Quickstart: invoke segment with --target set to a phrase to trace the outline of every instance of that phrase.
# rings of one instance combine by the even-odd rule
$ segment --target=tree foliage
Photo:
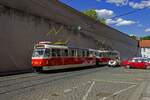
[[[92,9],[88,10],[87,10],[83,12],[84,14],[100,22],[101,23],[106,24],[106,22],[104,18],[99,18],[97,15],[96,11]]]
[[[97,20],[97,16],[96,11],[91,9],[92,10],[87,10],[82,13],[86,14],[86,15],[91,17],[96,20]]]
[[[145,37],[141,37],[141,40],[150,40],[150,36],[143,36]]]
[[[135,40],[138,40],[138,37],[135,35],[130,35],[130,39],[131,38]]]

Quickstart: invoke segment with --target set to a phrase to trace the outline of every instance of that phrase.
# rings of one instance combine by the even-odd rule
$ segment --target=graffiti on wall
[[[63,31],[64,30],[64,26],[62,25],[58,27],[53,26],[51,29],[50,27],[50,29],[47,33],[47,34],[45,35],[50,36],[51,40],[50,38],[51,42],[53,42],[55,44],[68,44],[68,39],[65,39],[68,37],[63,38],[65,37],[59,36]],[[53,38],[53,39],[52,40],[52,38]]]
[[[61,33],[64,28],[65,27],[61,26],[57,28],[56,27],[52,27],[48,32],[47,35],[52,34],[57,35]]]

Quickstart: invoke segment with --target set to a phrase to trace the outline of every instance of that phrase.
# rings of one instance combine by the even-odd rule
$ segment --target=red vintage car
[[[123,67],[128,68],[134,68],[145,69],[149,69],[150,67],[150,62],[148,58],[136,57],[133,58],[125,60],[122,61],[121,64]]]

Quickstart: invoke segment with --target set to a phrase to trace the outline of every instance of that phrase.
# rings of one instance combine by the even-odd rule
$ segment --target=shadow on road
[[[89,69],[101,67],[107,67],[105,66],[83,66],[85,67],[72,68],[61,69],[51,70],[47,70],[40,73],[48,74],[53,73],[57,73],[68,72],[77,71]]]

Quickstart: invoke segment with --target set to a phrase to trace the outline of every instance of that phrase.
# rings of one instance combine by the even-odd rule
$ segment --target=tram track
[[[24,89],[33,87],[38,86],[42,84],[42,85],[44,84],[48,84],[48,83],[62,79],[68,78],[76,76],[85,75],[91,73],[89,74],[94,73],[99,71],[103,71],[108,69],[108,67],[103,67],[101,68],[95,68],[83,70],[70,72],[62,73],[52,74],[52,75],[50,74],[42,76],[38,76],[41,78],[33,77],[28,77],[28,79],[26,75],[26,78],[27,80],[19,82],[15,82],[12,84],[3,85],[3,87],[1,84],[0,89],[0,95],[8,93],[15,91],[23,90]],[[19,77],[18,79],[20,79]]]
[[[11,81],[15,80],[20,79],[31,77],[35,76],[37,74],[33,73],[34,74],[29,73],[31,74],[22,74],[20,77],[18,74],[15,78],[15,75],[9,76],[4,77],[0,78],[0,84],[2,82]],[[22,75],[23,75],[23,76],[22,77]]]
[[[43,74],[42,76],[36,75],[38,76],[34,75],[36,76],[29,76],[18,78],[5,81],[1,82],[0,83],[0,88],[3,87],[11,86],[14,85],[19,84],[25,82],[31,81],[32,79],[41,78],[39,79],[43,78]],[[21,80],[20,81],[20,79],[21,79]],[[6,82],[7,82],[7,83],[6,84]]]

